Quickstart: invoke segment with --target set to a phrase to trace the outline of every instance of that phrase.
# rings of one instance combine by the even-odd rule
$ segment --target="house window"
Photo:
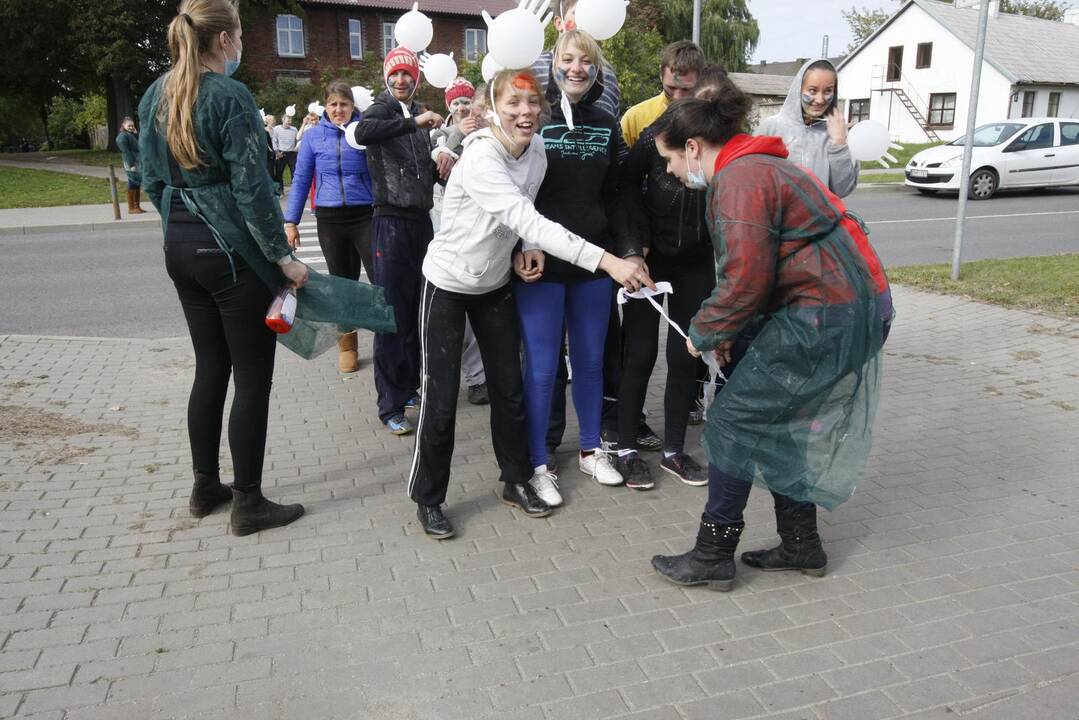
[[[305,49],[303,25],[302,19],[294,15],[278,15],[276,21],[278,55],[284,57],[304,57]]]
[[[887,74],[886,78],[888,82],[894,82],[900,80],[901,74],[903,54],[903,46],[889,47],[888,55]]]
[[[395,22],[382,22],[382,47],[383,57],[389,54],[397,45],[394,35]]]
[[[932,51],[933,43],[921,43],[917,46],[916,69],[922,69],[931,67]]]
[[[1079,145],[1079,123],[1075,122],[1060,122],[1061,140],[1061,145]]]
[[[1048,102],[1047,111],[1046,115],[1049,117],[1057,117],[1059,112],[1059,107],[1061,96],[1061,92],[1050,92]]]
[[[486,29],[467,28],[465,31],[465,58],[471,62],[479,60],[481,56],[487,54]]]
[[[1036,91],[1024,91],[1023,98],[1021,117],[1032,117],[1034,110],[1034,106],[1036,95]]]
[[[359,19],[349,19],[348,24],[350,48],[350,57],[353,59],[362,59],[363,55],[362,24]]]
[[[848,122],[858,122],[869,119],[870,107],[870,99],[852,99],[849,103],[849,111]]]
[[[940,93],[930,95],[928,124],[931,126],[938,127],[952,127],[954,124],[954,119],[956,100],[956,93]]]

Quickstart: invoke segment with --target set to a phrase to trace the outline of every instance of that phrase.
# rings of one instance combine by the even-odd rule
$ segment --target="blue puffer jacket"
[[[355,149],[346,143],[344,132],[333,124],[324,113],[318,124],[305,132],[301,139],[301,145],[297,160],[296,169],[289,195],[284,221],[299,224],[313,179],[316,186],[315,208],[373,205],[371,182],[365,151]],[[361,114],[355,110],[350,122],[361,120]]]

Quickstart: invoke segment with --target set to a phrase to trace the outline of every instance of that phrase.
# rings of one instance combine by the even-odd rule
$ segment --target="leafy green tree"
[[[749,59],[756,47],[759,37],[759,28],[749,9],[747,0],[702,0],[700,39],[701,48],[710,60],[721,64],[730,71],[742,71],[748,67]],[[664,34],[668,42],[692,37],[693,9],[693,0],[663,0],[666,21]]]
[[[1026,15],[1054,21],[1062,21],[1065,13],[1069,6],[1068,2],[1058,2],[1054,0],[1001,0],[1001,12]]]

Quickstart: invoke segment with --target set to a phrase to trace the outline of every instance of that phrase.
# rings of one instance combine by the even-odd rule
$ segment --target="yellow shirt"
[[[662,115],[669,105],[669,101],[666,94],[662,92],[656,96],[635,105],[626,111],[621,121],[621,126],[625,141],[628,146],[633,146],[643,131]]]

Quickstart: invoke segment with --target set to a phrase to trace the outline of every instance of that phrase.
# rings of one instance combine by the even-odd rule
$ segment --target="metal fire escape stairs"
[[[919,108],[928,106],[908,81],[907,81],[896,68],[894,74],[898,79],[889,80],[888,65],[878,65],[873,67],[872,88],[873,92],[890,92],[897,98],[915,120],[931,141],[940,143],[941,139],[931,127],[928,121]]]

